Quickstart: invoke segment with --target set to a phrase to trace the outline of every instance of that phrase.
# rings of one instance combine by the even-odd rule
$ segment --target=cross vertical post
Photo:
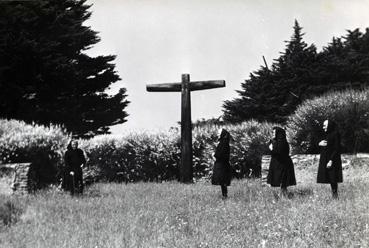
[[[180,176],[180,182],[192,182],[193,178],[192,161],[192,133],[191,110],[191,93],[189,86],[190,78],[190,74],[182,74],[181,93],[182,93],[181,100],[181,147],[181,153]]]

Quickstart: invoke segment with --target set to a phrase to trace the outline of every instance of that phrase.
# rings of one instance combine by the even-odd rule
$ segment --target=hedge
[[[81,142],[81,146],[85,151],[89,160],[88,162],[90,171],[95,171],[92,174],[100,176],[95,180],[116,181],[151,181],[172,180],[178,178],[178,168],[180,161],[180,135],[177,130],[173,129],[169,132],[149,133],[141,133],[131,134],[122,137],[104,136]],[[210,176],[214,160],[213,155],[217,142],[217,133],[220,128],[226,128],[231,134],[233,138],[231,144],[231,163],[234,169],[235,176],[242,177],[249,175],[260,176],[260,163],[262,155],[268,153],[267,144],[271,137],[271,130],[274,125],[267,123],[259,123],[255,121],[250,121],[237,125],[231,125],[219,126],[213,125],[193,129],[193,155],[194,177],[198,179]]]
[[[322,127],[324,120],[329,119],[333,120],[339,125],[339,131],[341,135],[342,151],[346,153],[369,152],[369,89],[357,91],[350,90],[339,92],[332,92],[305,102],[298,107],[294,114],[290,116],[287,123],[287,127],[290,143],[294,149],[294,153],[319,153],[318,143],[322,138],[323,132]]]

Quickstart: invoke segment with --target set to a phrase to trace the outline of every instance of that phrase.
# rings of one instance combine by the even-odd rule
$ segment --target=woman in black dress
[[[230,158],[230,144],[229,146],[231,136],[229,132],[224,129],[222,129],[220,133],[219,142],[214,155],[216,159],[213,169],[212,182],[213,185],[220,185],[222,193],[223,198],[227,198],[228,194],[227,186],[230,186],[231,178],[231,169],[229,160]]]
[[[341,152],[340,134],[339,134],[337,126],[335,122],[331,120],[325,120],[323,124],[323,129],[325,132],[325,136],[323,140],[318,144],[321,148],[319,164],[318,172],[317,177],[317,183],[331,184],[332,194],[333,198],[338,198],[338,183],[343,182]]]
[[[271,151],[271,160],[268,174],[267,179],[267,183],[274,187],[281,187],[282,195],[287,196],[287,187],[289,186],[296,185],[296,181],[295,177],[294,166],[291,158],[289,155],[289,145],[286,138],[286,134],[285,130],[279,127],[273,127],[274,134],[274,138],[270,141],[269,148]]]
[[[83,193],[83,178],[82,167],[86,164],[86,160],[84,154],[82,150],[78,148],[78,143],[76,140],[72,140],[68,146],[64,158],[65,162],[64,181],[64,185],[63,185],[66,190],[70,191],[72,195],[76,192],[74,191],[77,190],[77,193]]]

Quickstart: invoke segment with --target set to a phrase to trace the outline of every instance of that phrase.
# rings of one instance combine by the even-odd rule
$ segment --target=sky
[[[134,131],[166,130],[177,125],[181,115],[181,92],[146,92],[146,84],[180,82],[182,74],[189,73],[191,81],[214,80],[226,80],[226,88],[196,91],[191,93],[192,121],[216,117],[222,115],[222,106],[225,100],[232,100],[238,96],[236,90],[241,90],[241,83],[248,79],[251,72],[256,71],[263,63],[264,55],[269,66],[283,51],[287,40],[292,36],[294,22],[295,18],[303,28],[305,42],[316,45],[319,51],[335,37],[346,35],[347,31],[359,28],[363,31],[369,26],[369,0],[299,0],[146,0],[87,0],[91,6],[92,16],[85,24],[98,31],[101,41],[89,50],[88,54],[92,56],[116,54],[116,70],[122,80],[112,85],[108,92],[113,94],[123,87],[127,89],[128,100],[132,103],[125,109],[129,115],[126,123],[111,127],[112,133],[117,135]]]

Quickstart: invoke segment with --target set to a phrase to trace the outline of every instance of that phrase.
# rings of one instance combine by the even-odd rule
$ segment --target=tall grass
[[[262,187],[259,180],[247,180],[233,181],[228,198],[224,202],[221,198],[220,188],[212,186],[208,183],[185,185],[173,182],[157,183],[110,184],[96,184],[89,188],[83,197],[73,197],[57,191],[43,191],[38,194],[21,199],[21,204],[27,206],[17,223],[0,231],[0,247],[143,247],[319,247],[369,247],[369,201],[368,182],[369,175],[367,166],[344,170],[345,182],[339,186],[340,200],[331,199],[329,185],[316,185],[314,171],[310,170],[297,171],[298,186],[290,187],[291,198],[277,198],[275,190],[268,187]]]

